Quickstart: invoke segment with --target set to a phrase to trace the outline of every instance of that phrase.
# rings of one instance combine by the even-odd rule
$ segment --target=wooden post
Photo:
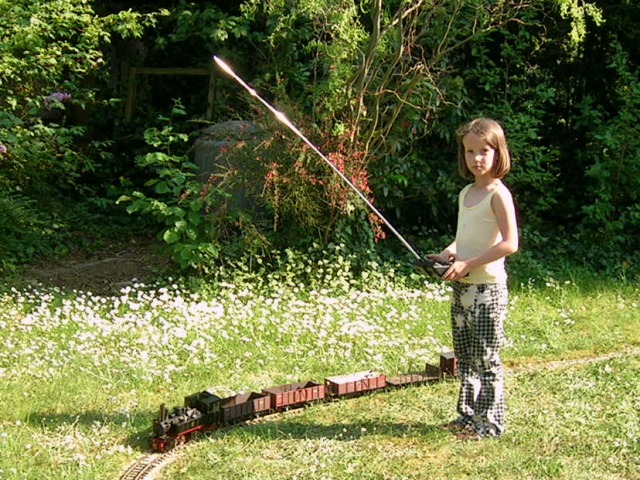
[[[125,121],[130,122],[133,116],[133,110],[136,103],[137,95],[137,87],[136,82],[137,68],[132,66],[129,70],[128,79],[128,93],[126,102],[125,107],[125,114],[124,112]]]
[[[205,119],[207,120],[211,120],[213,113],[215,103],[216,99],[217,85],[216,77],[212,68],[210,72],[209,82],[208,101],[208,105],[206,114]]]

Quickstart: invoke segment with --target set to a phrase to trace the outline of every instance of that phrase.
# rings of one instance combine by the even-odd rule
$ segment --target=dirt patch
[[[165,255],[161,254],[157,242],[151,239],[137,239],[124,244],[111,245],[97,252],[90,254],[75,253],[61,261],[51,262],[41,262],[24,271],[22,277],[26,283],[38,283],[46,286],[69,290],[90,291],[94,293],[105,294],[117,293],[120,289],[138,282],[148,283],[158,279],[159,277],[178,273],[173,271],[170,259]]]

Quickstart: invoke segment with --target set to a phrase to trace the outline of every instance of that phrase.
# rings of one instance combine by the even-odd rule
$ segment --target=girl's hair
[[[492,174],[494,178],[502,178],[507,175],[511,168],[511,163],[510,156],[504,132],[499,123],[494,120],[486,118],[478,118],[460,127],[457,132],[458,146],[458,169],[463,178],[474,178],[473,174],[468,167],[465,158],[465,149],[462,140],[467,134],[472,132],[479,136],[486,143],[495,150],[494,163],[492,169]]]

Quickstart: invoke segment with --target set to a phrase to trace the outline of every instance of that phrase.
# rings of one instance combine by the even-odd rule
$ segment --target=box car
[[[442,376],[449,376],[453,377],[457,376],[458,362],[453,351],[449,351],[441,353],[440,358],[440,371]]]

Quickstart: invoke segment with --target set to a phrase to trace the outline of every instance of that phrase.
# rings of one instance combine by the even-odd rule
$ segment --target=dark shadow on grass
[[[88,433],[94,426],[96,435],[100,435],[100,427],[105,426],[109,428],[113,425],[129,424],[136,428],[136,432],[128,435],[123,443],[137,451],[145,452],[149,451],[153,414],[149,412],[134,412],[128,415],[123,413],[107,413],[99,411],[92,410],[75,413],[49,413],[45,412],[37,413],[32,413],[23,421],[28,425],[39,428],[44,432],[54,433],[76,428]]]
[[[408,422],[404,423],[371,421],[329,424],[325,425],[321,424],[303,422],[296,418],[287,419],[285,413],[284,418],[266,415],[256,422],[243,422],[223,427],[205,435],[216,438],[232,436],[253,437],[266,441],[282,439],[328,439],[352,441],[368,436],[374,435],[392,438],[421,437],[445,432],[441,425]],[[135,412],[129,415],[122,413],[107,413],[99,411],[86,411],[75,413],[49,413],[45,412],[32,414],[24,420],[27,424],[52,434],[72,428],[78,428],[86,432],[93,427],[98,435],[101,426],[129,424],[135,428],[135,432],[128,435],[122,443],[136,451],[146,453],[150,452],[150,441],[152,433],[152,422],[155,417],[155,412]],[[191,442],[198,442],[197,437]]]
[[[351,441],[374,435],[392,438],[421,437],[441,432],[445,432],[442,426],[422,423],[389,423],[372,421],[328,424],[318,424],[286,420],[273,422],[268,421],[240,428],[229,429],[223,432],[214,432],[213,435],[220,435],[229,436],[236,435],[245,437],[249,436],[265,440],[292,439],[329,439]]]

